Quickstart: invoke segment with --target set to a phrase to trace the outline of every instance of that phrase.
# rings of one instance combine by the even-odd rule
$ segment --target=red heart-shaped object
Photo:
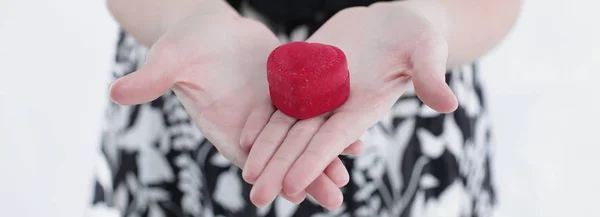
[[[350,90],[350,78],[346,58],[343,52],[338,48],[333,46],[318,43],[296,42],[292,42],[277,47],[269,56],[267,64],[267,75],[271,100],[274,106],[286,115],[299,119],[306,119],[320,115],[333,110],[341,105],[348,99]]]

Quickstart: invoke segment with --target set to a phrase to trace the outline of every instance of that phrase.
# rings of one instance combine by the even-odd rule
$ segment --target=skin
[[[521,0],[415,0],[379,3],[370,6],[345,9],[330,19],[308,41],[334,45],[342,49],[347,56],[351,75],[351,94],[347,102],[339,108],[323,116],[299,121],[284,115],[271,107],[266,92],[265,64],[269,52],[280,43],[263,25],[243,18],[221,0],[179,0],[175,1],[153,0],[108,0],[109,8],[119,23],[138,40],[151,47],[146,65],[138,71],[116,81],[111,88],[111,98],[118,103],[128,105],[148,102],[160,96],[170,88],[174,90],[199,128],[223,155],[244,169],[243,176],[246,181],[254,184],[250,197],[255,206],[265,206],[283,191],[285,197],[295,202],[303,201],[306,192],[312,195],[320,204],[329,209],[337,208],[343,199],[338,187],[347,183],[348,173],[338,161],[338,156],[346,150],[358,150],[357,139],[384,114],[409,86],[413,85],[419,98],[436,111],[445,113],[454,111],[457,106],[456,98],[443,80],[446,69],[472,62],[498,44],[507,34],[517,18]]]
[[[516,19],[519,4],[517,0],[502,1],[434,0],[377,3],[368,7],[349,8],[335,15],[306,41],[335,45],[342,49],[347,55],[351,77],[351,91],[349,99],[345,104],[326,115],[299,121],[275,111],[271,118],[279,121],[274,122],[262,117],[271,112],[264,106],[254,109],[242,134],[246,139],[242,146],[252,145],[252,150],[245,165],[243,173],[244,180],[255,182],[250,198],[256,204],[266,204],[272,201],[282,188],[287,194],[295,194],[315,179],[320,171],[346,147],[348,143],[357,139],[383,116],[410,85],[414,85],[415,92],[422,101],[436,111],[446,113],[454,111],[458,105],[456,98],[444,80],[446,69],[471,62],[489,50],[505,36]],[[281,143],[260,139],[266,137],[286,137]]]
[[[207,4],[199,10],[192,10],[191,1],[180,1],[171,8],[169,4],[154,0],[140,2],[124,1],[109,1],[109,7],[117,20],[140,41],[151,46],[144,66],[131,74],[115,81],[110,90],[111,100],[123,105],[133,105],[149,102],[159,97],[170,89],[177,95],[198,128],[214,145],[220,153],[239,167],[245,164],[249,148],[239,146],[241,132],[250,113],[257,104],[269,104],[266,76],[266,60],[269,53],[280,44],[276,37],[261,23],[242,18],[226,4],[219,4],[220,1],[199,1]],[[349,175],[341,160],[336,157],[328,166],[321,171],[321,175],[309,186],[295,194],[282,194],[283,197],[294,203],[303,201],[307,193],[324,206],[333,208],[340,198],[331,197],[349,182]],[[346,150],[346,154],[360,154],[362,143],[355,139]],[[186,17],[170,11],[190,11]],[[160,8],[162,3],[168,8]],[[186,6],[180,8],[174,6]],[[138,5],[143,8],[134,7]]]

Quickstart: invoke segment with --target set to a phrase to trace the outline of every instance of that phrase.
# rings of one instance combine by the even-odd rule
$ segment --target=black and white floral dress
[[[414,217],[484,217],[491,216],[495,202],[495,194],[491,177],[491,127],[482,89],[482,82],[476,65],[470,64],[450,70],[446,80],[458,98],[460,106],[453,114],[439,114],[421,102],[411,90],[403,95],[384,118],[361,137],[365,143],[364,154],[354,158],[342,157],[351,175],[351,182],[343,188],[344,200],[342,207],[334,211],[327,211],[310,198],[299,205],[294,205],[281,198],[265,208],[257,208],[249,202],[250,186],[241,179],[241,170],[226,159],[199,132],[174,94],[170,92],[150,103],[134,106],[122,106],[109,102],[106,114],[96,172],[92,216],[156,217],[269,216],[277,217],[294,216],[305,217],[344,216],[385,217],[389,216]],[[263,21],[277,34],[282,42],[303,40],[335,13],[345,7],[370,4],[375,0],[298,0],[294,1],[274,0],[228,0],[243,15]],[[120,32],[113,73],[113,80],[134,71],[143,64],[147,48],[140,45],[127,33]]]

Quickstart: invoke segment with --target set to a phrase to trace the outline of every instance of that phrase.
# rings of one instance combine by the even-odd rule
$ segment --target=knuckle
[[[254,146],[257,146],[268,147],[277,145],[279,143],[279,139],[274,136],[270,135],[261,137],[260,138],[256,143],[259,144]]]
[[[268,120],[270,120],[273,114],[273,113],[270,109],[266,108],[259,108],[255,110],[254,109],[253,115],[252,113],[254,119],[257,123],[258,124],[262,125],[266,124]]]
[[[280,164],[285,165],[291,164],[292,162],[290,159],[290,158],[283,156],[279,154],[275,154],[271,159],[271,163],[272,162],[276,164]]]
[[[288,134],[288,137],[295,138],[301,138],[311,136],[314,134],[313,130],[311,126],[307,126],[302,124],[298,125],[296,125],[292,128]]]
[[[307,137],[311,138],[317,133],[319,129],[325,121],[325,119],[321,117],[316,118],[307,120],[303,120],[296,122],[290,131],[288,132],[287,137],[296,138],[307,138]]]
[[[283,125],[289,125],[293,124],[295,120],[292,118],[280,112],[276,112],[270,119],[270,122],[274,124]]]
[[[339,128],[334,129],[330,128],[326,128],[322,129],[323,137],[328,139],[329,140],[348,141],[349,137],[349,135],[346,129],[347,128],[341,127]]]
[[[324,156],[322,152],[318,150],[312,149],[306,149],[304,153],[305,155],[311,159],[323,159]]]

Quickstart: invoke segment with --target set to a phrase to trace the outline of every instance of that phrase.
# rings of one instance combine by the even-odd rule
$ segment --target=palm
[[[252,109],[259,103],[268,102],[268,88],[266,76],[266,61],[269,54],[280,42],[265,26],[257,22],[245,19],[210,16],[191,17],[172,27],[150,49],[146,63],[141,69],[116,81],[111,88],[111,98],[119,104],[142,104],[157,98],[170,89],[174,91],[199,129],[214,145],[220,153],[239,167],[243,167],[248,153],[239,144],[241,132]],[[307,190],[311,194],[331,190],[321,183]],[[298,203],[304,198],[303,194],[298,197],[290,198]],[[343,180],[333,185],[334,189],[345,184]],[[343,172],[338,167],[337,174]],[[328,183],[332,183],[331,179],[327,179]]]
[[[203,19],[197,22],[188,30],[185,25],[181,29],[175,29],[165,36],[165,44],[173,44],[167,40],[175,40],[173,53],[179,61],[179,69],[174,72],[179,75],[173,90],[189,112],[196,124],[208,139],[213,142],[222,154],[239,166],[243,166],[245,155],[240,151],[239,136],[246,120],[254,104],[263,101],[266,96],[267,87],[265,75],[266,56],[280,43],[263,25],[246,20],[238,20],[226,21],[217,25],[214,21]]]
[[[378,119],[383,114],[411,84],[416,65],[412,64],[417,60],[416,52],[425,53],[428,67],[443,70],[444,65],[439,68],[438,60],[445,58],[445,45],[433,46],[427,50],[423,50],[423,44],[434,38],[441,37],[433,26],[420,15],[406,11],[396,11],[387,16],[362,8],[353,8],[336,15],[309,39],[308,41],[330,44],[338,47],[346,53],[351,75],[351,93],[348,101],[333,112],[359,112],[375,115],[370,118],[373,125]],[[437,108],[446,111],[452,108]]]
[[[424,17],[413,11],[399,11],[395,9],[394,13],[378,14],[366,8],[352,8],[336,14],[307,41],[333,45],[340,48],[346,54],[350,75],[350,96],[344,104],[327,115],[299,121],[292,126],[281,126],[272,128],[289,128],[291,132],[299,130],[311,132],[294,138],[289,135],[274,156],[295,156],[285,167],[262,175],[269,177],[278,176],[285,176],[283,187],[284,191],[292,194],[300,190],[318,176],[317,172],[323,168],[351,142],[359,138],[367,129],[375,124],[404,92],[409,87],[413,84],[418,97],[435,110],[442,112],[450,112],[457,106],[456,100],[444,80],[447,52],[447,46],[444,38]],[[307,141],[301,145],[305,148],[293,150],[285,146],[288,140]],[[282,163],[273,161],[268,163],[267,168]],[[264,131],[260,134],[272,134],[273,132]],[[260,170],[263,168],[245,168],[252,170]],[[249,161],[253,161],[251,152]],[[273,193],[263,191],[265,195]],[[265,183],[272,184],[266,179]],[[282,123],[268,123],[275,125]],[[245,133],[252,130],[244,130]]]
[[[279,44],[277,38],[271,34],[267,28],[256,22],[244,19],[204,16],[196,16],[188,19],[172,27],[153,45],[149,52],[146,64],[137,72],[114,83],[111,91],[112,99],[122,104],[137,104],[146,102],[158,97],[171,87],[196,124],[204,134],[226,158],[231,159],[237,166],[242,166],[245,160],[244,155],[240,150],[238,143],[240,133],[253,105],[266,95],[265,63],[269,52]]]

